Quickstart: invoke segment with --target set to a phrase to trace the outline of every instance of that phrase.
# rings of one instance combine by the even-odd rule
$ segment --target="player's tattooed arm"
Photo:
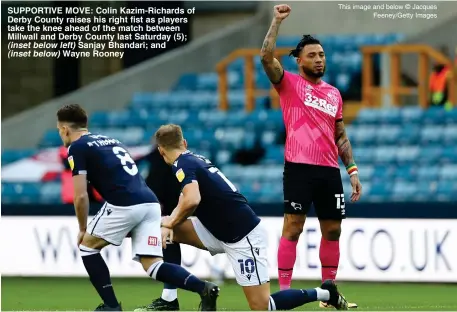
[[[267,34],[264,40],[261,51],[260,55],[262,64],[267,75],[272,83],[276,84],[280,83],[283,77],[284,73],[283,67],[281,65],[278,60],[274,58],[274,51],[278,34],[280,23],[290,14],[291,10],[290,6],[285,4],[282,4],[274,6],[273,11],[273,16],[274,16]]]
[[[345,166],[347,166],[352,163],[354,163],[352,147],[345,130],[344,122],[341,120],[336,122],[335,133],[335,141],[338,148],[338,152],[341,159]]]
[[[282,66],[278,60],[274,56],[274,51],[278,34],[279,28],[281,21],[275,18],[274,18],[272,22],[269,30],[265,38],[260,52],[261,60],[264,70],[268,77],[270,81],[274,84],[278,84],[281,80],[284,74],[284,70]]]
[[[170,229],[181,223],[191,216],[199,204],[201,200],[201,195],[199,189],[198,183],[195,181],[184,186],[177,207],[173,211],[170,217]]]
[[[85,174],[80,174],[82,175],[77,175],[73,176],[74,194],[74,201],[75,213],[78,221],[80,233],[81,232],[85,231],[87,227],[87,222],[89,207],[89,198],[87,190],[87,179]]]

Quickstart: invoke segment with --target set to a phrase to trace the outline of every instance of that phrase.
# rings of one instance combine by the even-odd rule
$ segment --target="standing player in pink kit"
[[[307,213],[313,203],[319,220],[322,235],[319,252],[322,269],[322,280],[330,279],[335,280],[340,258],[339,241],[342,220],[345,216],[344,193],[338,163],[338,154],[346,167],[352,186],[351,200],[355,202],[360,199],[362,187],[358,177],[358,170],[353,158],[351,145],[346,134],[342,116],[342,100],[338,89],[321,80],[325,70],[325,53],[319,41],[311,36],[305,35],[290,55],[296,58],[300,74],[295,74],[285,71],[278,60],[274,58],[274,50],[280,24],[291,12],[289,5],[276,5],[274,9],[274,17],[261,49],[261,60],[266,73],[279,95],[287,136],[285,148],[285,161],[283,185],[284,189],[284,224],[278,252],[278,276],[281,290],[290,288],[293,269],[296,258],[296,247],[305,222]],[[356,308],[357,304],[349,303],[348,308]],[[321,302],[320,307],[330,307],[327,303]]]

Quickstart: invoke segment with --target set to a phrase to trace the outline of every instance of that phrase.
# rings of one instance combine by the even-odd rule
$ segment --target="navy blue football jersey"
[[[84,135],[79,139],[72,143],[68,149],[68,160],[73,176],[83,174],[87,174],[87,179],[90,183],[108,203],[117,206],[128,206],[146,203],[154,203],[158,202],[157,197],[146,184],[138,169],[137,165],[121,142],[103,135],[89,133]]]
[[[183,188],[189,183],[198,182],[201,197],[201,201],[194,214],[211,233],[219,240],[228,243],[233,243],[239,241],[252,231],[260,222],[259,218],[248,204],[246,199],[226,177],[226,176],[207,159],[203,156],[194,154],[187,150],[179,156],[172,166],[173,172]]]

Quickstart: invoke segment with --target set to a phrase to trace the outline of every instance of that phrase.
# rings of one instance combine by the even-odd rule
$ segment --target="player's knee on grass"
[[[163,258],[161,257],[145,255],[139,255],[139,261],[146,272],[150,269],[153,264],[163,260]]]
[[[250,308],[251,310],[260,311],[269,311],[270,287],[269,283],[256,286],[247,286],[242,288],[244,292]]]
[[[283,229],[282,234],[283,237],[291,241],[295,241],[299,239],[300,236],[303,231],[304,224],[306,219],[306,215],[285,214],[284,217]]]
[[[341,220],[320,220],[320,225],[322,236],[325,239],[329,241],[335,241],[339,240],[341,233]]]
[[[105,247],[109,245],[110,245],[110,243],[101,238],[93,236],[86,232],[81,243],[81,245],[82,245],[89,248],[94,249],[100,250]]]

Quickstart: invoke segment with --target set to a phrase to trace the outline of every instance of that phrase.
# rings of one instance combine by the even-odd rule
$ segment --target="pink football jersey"
[[[304,79],[300,75],[284,71],[284,76],[281,82],[274,86],[280,97],[280,102],[287,134],[285,149],[285,160],[290,162],[333,167],[339,167],[338,162],[338,149],[335,142],[335,124],[337,120],[342,120],[342,99],[340,93],[337,88],[323,81],[317,84],[312,83]]]

